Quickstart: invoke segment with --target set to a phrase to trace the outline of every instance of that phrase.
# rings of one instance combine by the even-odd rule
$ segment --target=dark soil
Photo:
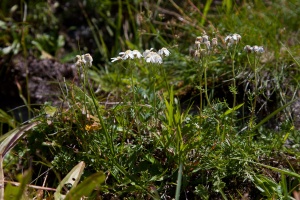
[[[68,81],[76,81],[76,70],[72,64],[64,64],[52,59],[38,59],[31,56],[25,58],[20,55],[12,57],[10,61],[3,58],[0,63],[7,63],[6,71],[1,73],[0,86],[0,108],[6,111],[19,107],[14,113],[17,118],[22,118],[22,122],[26,120],[28,116],[27,109],[24,105],[26,104],[22,99],[22,95],[28,102],[28,92],[30,97],[30,104],[37,105],[41,105],[47,102],[52,102],[53,105],[57,105],[61,102],[59,99],[61,92],[59,85],[65,80]],[[28,86],[27,88],[26,79],[28,80]]]

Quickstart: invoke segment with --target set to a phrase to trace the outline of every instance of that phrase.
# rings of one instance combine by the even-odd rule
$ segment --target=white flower
[[[93,66],[92,65],[93,60],[92,56],[88,53],[83,55],[82,56],[82,61],[89,67]]]
[[[141,53],[137,50],[133,50],[132,53],[135,57],[139,58],[143,57]]]
[[[202,36],[198,36],[196,39],[196,42],[198,42],[202,43],[203,41],[203,40]]]
[[[211,45],[210,42],[211,41],[205,41],[204,43],[206,47],[207,50],[209,50]]]
[[[244,48],[244,50],[248,53],[252,53],[253,52],[258,54],[259,53],[264,53],[264,47],[262,46],[258,46],[256,45],[252,47],[248,45],[247,44]]]
[[[84,65],[84,62],[83,62],[80,55],[76,55],[76,61],[75,66],[77,67],[81,67],[83,63]]]
[[[201,55],[201,51],[200,50],[196,50],[194,53],[194,57],[200,57]]]
[[[80,55],[76,55],[76,62],[78,62],[82,61],[81,56]]]
[[[124,60],[129,59],[127,58],[133,59],[134,57],[133,51],[129,50],[128,50],[124,52],[120,52],[119,55],[122,55],[122,59]]]
[[[238,34],[234,33],[233,35],[230,35],[225,38],[225,42],[229,48],[231,46],[234,44],[238,44],[240,42],[241,38],[242,37]]]
[[[158,53],[154,52],[149,52],[145,58],[146,62],[149,63],[156,63],[161,64],[163,62],[162,59],[162,58]]]
[[[137,50],[127,50],[124,52],[120,52],[119,55],[121,55],[116,57],[110,58],[113,60],[110,62],[114,62],[120,60],[125,60],[130,59],[139,58],[143,57],[141,53]]]
[[[225,42],[232,40],[232,36],[228,35],[230,36],[226,36],[225,38]]]
[[[113,60],[110,62],[114,62],[119,60],[123,60],[122,57],[118,56],[119,57],[110,58]]]
[[[212,38],[212,47],[216,47],[218,44],[217,38]]]
[[[244,47],[244,51],[248,52],[246,53],[251,53],[253,51],[253,47],[249,46],[251,45],[247,45]]]
[[[201,47],[201,42],[196,39],[195,44],[197,49],[200,49]]]
[[[169,50],[166,48],[164,47],[158,51],[158,54],[162,56],[164,55],[168,57],[170,54]]]
[[[194,57],[199,57],[199,58],[204,56],[207,55],[207,50],[203,49],[199,49],[194,52]]]
[[[232,36],[233,40],[236,41],[237,44],[241,39],[241,36],[238,34],[234,33]]]
[[[93,59],[91,55],[88,52],[87,54],[81,55],[82,56],[78,55],[76,57],[76,64],[75,62],[76,67],[81,67],[82,65],[86,65],[88,67],[92,66]]]
[[[152,47],[149,51],[148,49],[143,52],[143,57],[147,57],[148,54],[153,51],[153,49]]]
[[[202,36],[203,42],[203,43],[207,42],[209,40],[209,36],[205,35]]]
[[[253,45],[253,51],[256,53],[263,53],[264,51],[264,50],[263,46],[259,46],[255,45],[254,47]]]
[[[260,46],[258,52],[259,53],[264,53],[265,51],[263,46]]]
[[[228,47],[233,46],[231,45],[235,42],[234,41],[233,37],[229,35],[229,37],[228,35],[225,39],[225,42]]]

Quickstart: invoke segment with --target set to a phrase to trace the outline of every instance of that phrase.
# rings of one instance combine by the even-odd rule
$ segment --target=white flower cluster
[[[225,42],[228,48],[229,47],[230,47],[234,44],[238,44],[240,42],[241,38],[242,37],[238,34],[235,33],[226,37],[225,38]]]
[[[205,32],[203,36],[198,36],[195,41],[196,49],[195,53],[194,54],[195,57],[200,57],[202,55],[211,51],[211,49],[215,49],[217,47],[218,43],[218,42],[217,38],[212,38],[211,42],[210,40],[209,42],[209,37]],[[204,45],[204,48],[201,47],[201,45]]]
[[[137,50],[128,50],[124,52],[120,52],[119,54],[120,56],[114,58],[110,58],[113,60],[110,62],[114,62],[119,60],[123,60],[130,59],[139,58],[143,57],[141,53]]]
[[[252,47],[250,45],[246,45],[244,48],[244,52],[245,51],[248,53],[254,53],[259,54],[264,53],[264,47],[262,46],[258,46],[256,45]]]
[[[124,60],[137,58],[139,59],[143,57],[147,63],[156,63],[160,64],[164,61],[163,60],[162,58],[165,56],[169,56],[170,54],[169,50],[167,48],[163,47],[163,48],[158,51],[159,52],[154,52],[152,47],[149,51],[148,49],[143,52],[143,54],[142,54],[137,50],[128,50],[124,52],[120,52],[118,57],[110,58],[113,60],[110,62],[114,62],[120,60]]]
[[[87,54],[79,55],[76,56],[76,64],[75,62],[76,67],[81,67],[82,65],[86,65],[87,67],[91,67],[92,65],[93,60],[92,56],[88,53]]]

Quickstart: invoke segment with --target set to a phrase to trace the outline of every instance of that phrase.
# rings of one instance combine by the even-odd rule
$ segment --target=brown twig
[[[28,187],[41,190],[54,191],[56,191],[56,189],[54,188],[45,187],[33,185],[28,184],[27,187]],[[19,186],[22,185],[18,182],[8,181],[4,180],[5,183],[9,183],[14,186]]]

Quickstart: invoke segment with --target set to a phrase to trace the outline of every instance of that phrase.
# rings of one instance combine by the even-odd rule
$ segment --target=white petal
[[[134,55],[131,53],[127,55],[132,59],[134,59]]]
[[[232,36],[228,36],[225,38],[225,42],[227,42],[227,40],[231,40],[232,38]]]

